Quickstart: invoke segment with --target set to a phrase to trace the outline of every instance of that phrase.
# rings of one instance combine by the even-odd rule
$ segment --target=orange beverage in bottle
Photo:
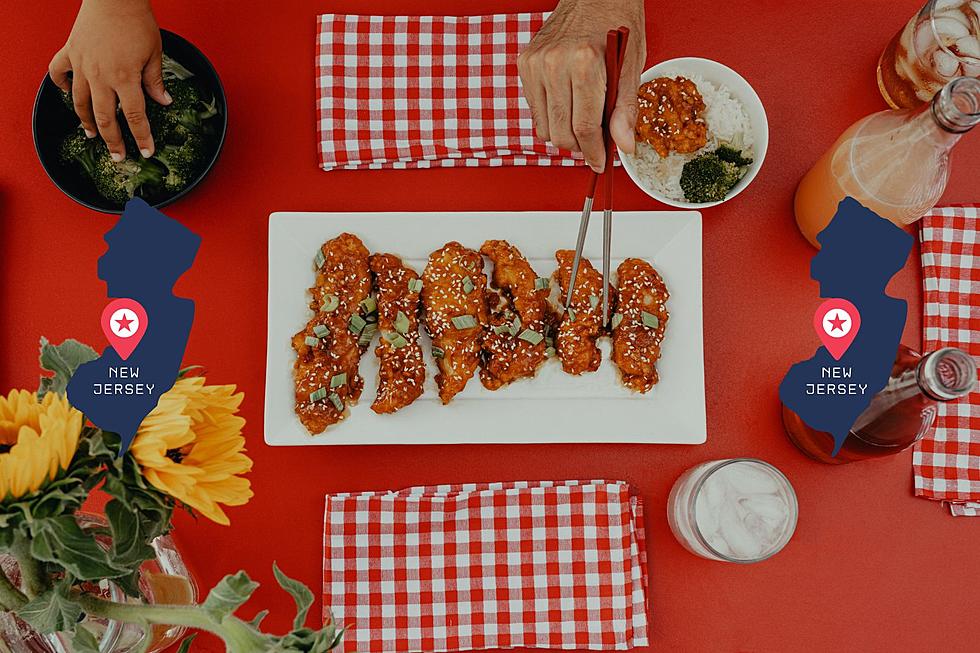
[[[977,384],[977,365],[966,352],[953,348],[943,348],[924,357],[901,344],[888,383],[872,400],[868,407],[856,420],[839,451],[834,456],[835,442],[831,434],[813,429],[788,407],[782,406],[784,427],[790,440],[804,453],[818,461],[830,464],[839,464],[894,455],[911,446],[930,430],[937,414],[937,403],[959,399],[974,391]]]
[[[817,162],[800,182],[794,199],[794,213],[801,232],[815,246],[820,247],[815,237],[833,218],[839,202],[846,196],[852,197],[877,214],[899,225],[909,224],[917,220],[937,203],[945,188],[949,172],[949,152],[962,135],[980,121],[980,80],[961,77],[948,83],[929,105],[913,110],[880,112],[859,120],[845,131],[837,141]]]

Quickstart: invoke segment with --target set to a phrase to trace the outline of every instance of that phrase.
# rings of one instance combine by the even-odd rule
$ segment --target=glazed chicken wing
[[[576,375],[597,370],[601,360],[601,353],[595,341],[605,332],[602,323],[602,276],[584,256],[580,262],[570,305],[561,319],[555,341],[556,349],[564,370],[568,373]],[[559,250],[556,254],[558,268],[555,273],[560,287],[562,300],[566,297],[575,253],[571,250]],[[610,285],[610,307],[615,304],[615,288]]]
[[[703,99],[695,83],[684,77],[661,77],[645,83],[638,89],[638,111],[635,131],[637,140],[651,145],[663,159],[672,151],[683,153],[695,152],[707,143],[707,126],[702,114],[705,110]]]
[[[374,276],[378,315],[378,327],[381,332],[380,342],[375,352],[379,360],[379,376],[377,396],[371,407],[378,414],[393,413],[410,404],[422,394],[425,377],[425,365],[419,339],[418,309],[422,283],[415,271],[404,265],[400,258],[392,254],[374,254],[369,259],[370,268]]]
[[[488,390],[495,390],[517,379],[534,376],[539,365],[545,360],[547,346],[546,339],[551,323],[548,301],[550,290],[546,279],[541,282],[525,258],[516,247],[503,240],[488,240],[479,250],[493,262],[492,282],[497,292],[488,292],[489,328],[484,336],[480,375],[481,381]]]
[[[430,255],[423,277],[422,299],[427,330],[430,334],[439,370],[436,379],[442,403],[449,403],[456,394],[462,391],[477,368],[487,316],[485,299],[486,277],[483,272],[483,260],[479,253],[456,242],[451,242]]]
[[[315,284],[310,290],[312,316],[303,330],[292,336],[292,346],[297,355],[294,366],[295,410],[301,421],[311,434],[319,434],[329,426],[345,418],[347,405],[356,402],[363,388],[363,380],[358,373],[359,360],[369,343],[359,344],[360,329],[353,328],[368,322],[362,303],[370,295],[371,277],[368,265],[368,251],[356,236],[345,233],[321,245],[314,260],[316,272]]]
[[[640,259],[630,258],[623,261],[618,268],[619,297],[613,332],[613,361],[619,367],[624,385],[637,392],[646,393],[660,380],[655,365],[661,354],[660,348],[669,316],[665,305],[669,294],[661,277],[649,263]]]

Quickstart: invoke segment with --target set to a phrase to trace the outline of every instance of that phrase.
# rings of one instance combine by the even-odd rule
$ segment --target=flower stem
[[[154,605],[119,603],[99,598],[89,594],[77,593],[75,598],[84,611],[90,615],[126,622],[144,624],[151,623],[183,626],[211,632],[222,639],[231,653],[240,653],[265,650],[265,638],[253,628],[234,616],[228,616],[220,620],[214,618],[199,605]]]
[[[16,534],[10,548],[10,552],[17,561],[21,576],[24,592],[28,598],[33,598],[44,592],[49,586],[50,580],[44,571],[40,562],[32,556],[30,549],[30,540],[22,534]]]

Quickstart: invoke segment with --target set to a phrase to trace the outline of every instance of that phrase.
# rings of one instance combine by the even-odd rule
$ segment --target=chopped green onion
[[[434,358],[438,359],[442,359],[444,356],[444,350],[438,347],[433,346],[431,351]]]
[[[545,349],[545,356],[547,357],[551,357],[555,356],[556,352],[555,348],[552,346],[550,346]]]
[[[410,292],[417,293],[421,292],[423,285],[422,280],[417,278],[413,278],[408,281],[408,289]]]
[[[569,321],[574,322],[576,318],[576,314],[575,310],[570,307],[568,307],[566,311],[568,315]]]
[[[313,331],[315,335],[319,338],[327,338],[330,334],[330,330],[326,325],[318,324],[313,327]]]
[[[599,297],[595,295],[590,295],[589,300],[591,310],[595,310],[598,305],[600,301]]]
[[[333,294],[329,294],[325,296],[324,301],[320,308],[321,312],[332,312],[339,307],[339,297]]]
[[[410,327],[410,321],[403,311],[398,311],[394,323],[395,330],[401,334],[407,334]]]
[[[458,330],[461,330],[476,327],[478,323],[475,317],[471,315],[462,315],[451,318],[452,325]]]
[[[528,342],[533,345],[537,345],[542,341],[544,337],[539,333],[531,329],[526,329],[520,333],[519,338]]]
[[[305,344],[311,347],[316,347],[320,342],[319,338],[311,336],[305,336]]]
[[[378,329],[377,325],[368,323],[361,332],[358,339],[358,345],[361,347],[365,347],[369,346]]]
[[[614,313],[611,319],[611,328],[616,330],[621,323],[623,319],[623,314],[618,312]]]
[[[469,276],[465,276],[462,280],[462,286],[464,293],[468,294],[472,292],[475,287],[472,280]]]
[[[539,277],[535,279],[534,285],[534,289],[537,290],[548,289],[550,286],[550,278],[545,278]]]
[[[348,327],[350,331],[356,335],[359,335],[363,330],[367,323],[361,316],[355,314],[351,316]]]
[[[408,340],[398,333],[391,333],[389,332],[384,334],[385,339],[396,349],[399,349],[408,345]]]
[[[519,316],[515,316],[514,320],[510,327],[510,334],[515,336],[520,332],[522,324]]]
[[[554,338],[552,337],[547,336],[545,337],[545,341],[546,347],[550,348],[554,347]]]
[[[347,381],[347,375],[345,372],[339,374],[333,375],[330,381],[330,389],[345,385]]]
[[[503,324],[501,325],[496,325],[492,327],[493,334],[500,335],[511,332],[511,328],[509,324]]]
[[[338,411],[344,411],[344,404],[340,397],[337,393],[330,393],[329,399],[336,409]]]
[[[326,389],[321,387],[316,390],[309,395],[309,399],[311,403],[315,403],[324,399],[327,395]]]
[[[325,262],[325,256],[322,251],[322,249],[318,249],[314,258],[315,269],[319,270]]]
[[[371,296],[368,296],[359,303],[363,313],[368,314],[373,313],[377,311],[377,302],[375,298]]]
[[[660,322],[658,316],[652,314],[645,311],[643,311],[641,315],[644,325],[650,328],[655,329],[659,327]]]

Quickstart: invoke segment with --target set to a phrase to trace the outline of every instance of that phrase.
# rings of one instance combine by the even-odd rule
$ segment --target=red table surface
[[[652,649],[664,651],[903,651],[976,650],[976,599],[980,593],[980,521],[949,516],[938,504],[912,497],[910,455],[838,468],[811,462],[798,453],[782,434],[776,387],[790,364],[813,354],[811,316],[819,297],[808,271],[811,250],[792,220],[791,197],[800,176],[850,122],[885,107],[875,85],[874,68],[881,48],[920,4],[915,0],[750,3],[664,0],[646,5],[650,62],[690,54],[725,62],[749,79],[767,107],[771,130],[770,149],[760,176],[736,200],[704,212],[704,318],[708,440],[704,446],[577,445],[268,448],[262,441],[268,214],[277,210],[338,211],[578,210],[585,174],[579,170],[533,168],[324,172],[316,168],[313,70],[315,17],[318,12],[399,13],[407,6],[394,1],[157,2],[158,22],[192,40],[208,54],[223,78],[230,106],[230,130],[222,158],[200,190],[165,210],[204,237],[195,266],[179,283],[178,293],[196,300],[197,313],[185,360],[207,366],[211,382],[237,383],[247,396],[243,405],[255,496],[248,506],[230,510],[230,528],[177,515],[176,534],[203,587],[242,567],[263,584],[244,614],[272,607],[267,625],[285,629],[292,617],[291,602],[272,581],[272,560],[319,592],[323,495],[328,492],[402,487],[416,484],[515,479],[623,478],[641,490],[647,506],[651,563]],[[0,388],[36,386],[38,337],[104,342],[98,323],[106,292],[95,271],[113,217],[85,210],[58,192],[44,175],[32,147],[30,121],[34,93],[50,58],[68,34],[77,2],[46,2],[44,6],[4,2],[0,14],[3,61],[0,90],[1,341]],[[681,548],[668,530],[664,507],[670,486],[683,470],[701,461],[732,456],[759,456],[784,470],[800,497],[800,522],[791,544],[773,559],[750,567],[698,559]],[[966,136],[953,156],[953,172],[944,202],[979,201],[980,133]],[[414,13],[487,13],[550,8],[550,2],[502,0],[480,3],[421,0],[410,5]],[[890,289],[911,305],[904,341],[917,347],[920,342],[920,269],[917,250]],[[663,209],[620,176],[615,201],[620,210]],[[221,650],[215,639],[199,638],[196,651]],[[571,221],[563,243],[573,243],[575,226]]]

